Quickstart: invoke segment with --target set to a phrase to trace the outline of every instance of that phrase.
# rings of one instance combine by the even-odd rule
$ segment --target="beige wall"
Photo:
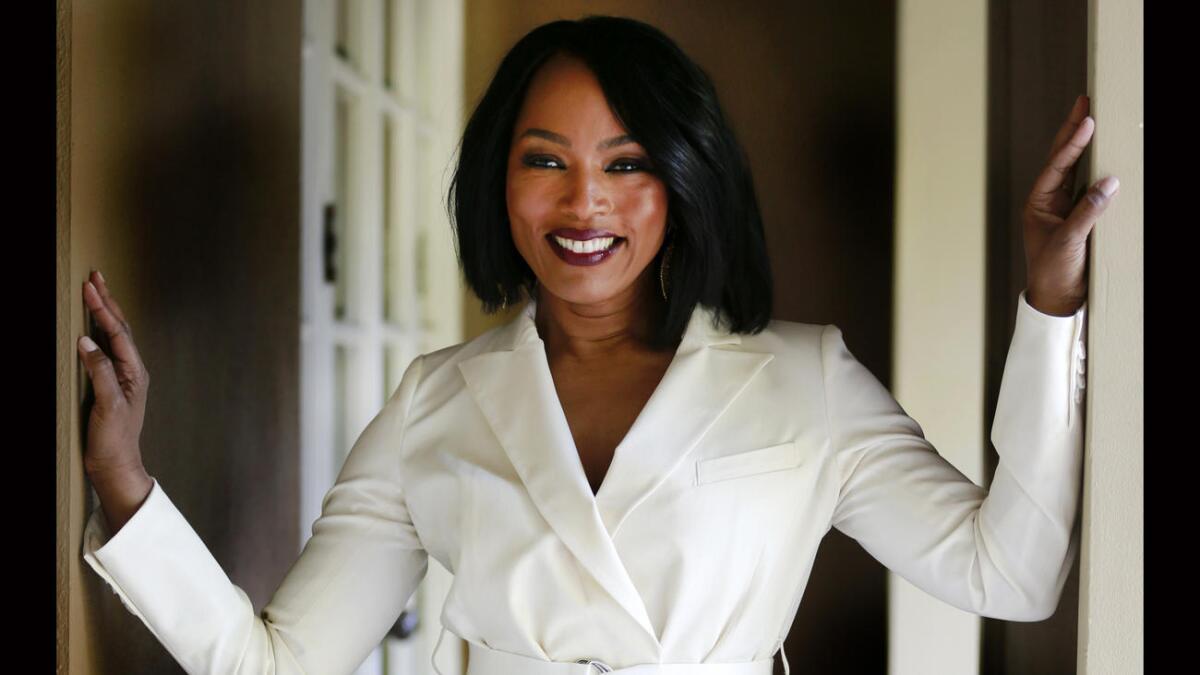
[[[775,317],[840,325],[854,354],[886,383],[891,379],[892,205],[895,27],[893,2],[830,3],[694,1],[466,0],[465,120],[482,94],[503,54],[532,27],[559,18],[578,18],[586,13],[628,15],[663,29],[713,77],[723,107],[750,159],[766,228],[776,288]],[[886,656],[885,569],[855,543],[834,530],[823,542],[786,648],[794,672],[882,673]],[[482,316],[478,300],[468,293],[464,303],[467,339],[512,315]]]
[[[74,341],[88,330],[80,289],[91,268],[100,268],[124,309],[153,380],[142,438],[143,460],[231,577],[260,610],[298,554],[298,521],[300,61],[301,7],[299,2],[93,3],[59,0],[59,65],[59,334],[58,528],[60,628],[59,671],[73,673],[180,673],[174,661],[81,558],[82,527],[92,506],[81,468],[84,383]]]
[[[900,3],[898,26],[897,150],[894,348],[894,395],[910,416],[917,420],[938,452],[974,482],[983,486],[984,371],[986,129],[987,77],[987,3],[982,0],[911,0]],[[889,674],[979,673],[980,618],[936,599],[895,574],[889,573]]]
[[[1085,482],[1081,558],[1078,661],[1080,673],[1091,675],[1144,672],[1144,346],[1143,342],[1144,296],[1144,69],[1144,3],[1115,0],[1089,0],[1088,84],[1096,126],[1088,184],[1109,174],[1121,180],[1119,195],[1096,225],[1091,237],[1087,371]]]

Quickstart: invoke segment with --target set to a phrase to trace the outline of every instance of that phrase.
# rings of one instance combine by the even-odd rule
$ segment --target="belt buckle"
[[[605,673],[612,672],[613,668],[599,660],[584,659],[580,659],[575,663],[581,664],[585,664],[589,666],[595,666],[600,673]]]

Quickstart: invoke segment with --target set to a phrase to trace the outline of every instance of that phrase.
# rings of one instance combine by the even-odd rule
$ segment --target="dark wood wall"
[[[298,554],[299,527],[300,115],[302,3],[295,1],[165,3],[141,0],[121,3],[70,2],[70,60],[69,149],[70,183],[70,299],[74,325],[87,326],[79,290],[91,267],[99,267],[126,313],[152,380],[141,443],[145,464],[233,580],[260,612]],[[71,510],[71,578],[70,673],[182,673],[169,654],[82,560],[80,526],[89,505],[82,479]]]
[[[1078,94],[1087,93],[1087,1],[1044,2],[1033,0],[989,3],[987,218],[987,268],[986,385],[985,474],[990,480],[999,458],[988,434],[994,417],[1005,360],[1014,328],[1017,296],[1027,284],[1020,213],[1036,177],[1045,166],[1053,139]],[[1028,675],[1074,673],[1076,669],[1079,578],[1079,562],[1077,558],[1055,614],[1044,622],[1025,623],[984,619],[981,675]],[[1076,181],[1086,181],[1090,150],[1081,157]]]
[[[806,3],[808,11],[793,10],[790,22],[764,23],[764,28],[779,45],[767,78],[790,104],[779,111],[769,125],[757,125],[750,154],[766,160],[754,166],[771,248],[778,318],[815,323],[834,323],[842,329],[849,349],[889,389],[892,381],[894,205],[897,20],[895,2],[841,3]],[[820,544],[808,584],[785,646],[792,673],[878,674],[887,672],[888,636],[887,569],[862,549],[859,543],[832,528]],[[781,659],[776,660],[775,673],[783,673]]]

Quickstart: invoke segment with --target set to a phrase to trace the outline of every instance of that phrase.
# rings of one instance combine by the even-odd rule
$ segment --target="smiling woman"
[[[646,343],[660,350],[676,346],[697,305],[711,307],[734,331],[752,333],[765,328],[773,303],[772,277],[749,163],[725,118],[710,78],[661,31],[635,20],[598,16],[546,24],[525,35],[506,55],[465,128],[447,204],[456,228],[459,257],[467,282],[489,313],[532,297],[557,316],[563,302],[594,317],[629,307],[647,325]]]
[[[668,198],[665,183],[647,169],[651,165],[645,150],[626,133],[608,107],[603,92],[591,71],[578,59],[556,55],[543,66],[532,81],[519,114],[507,169],[507,203],[512,236],[516,247],[537,278],[545,300],[549,294],[564,302],[596,307],[629,305],[639,296],[650,297],[657,282],[649,266],[664,242]]]
[[[345,673],[354,669],[390,629],[434,558],[453,574],[441,626],[469,643],[469,675],[769,675],[789,633],[824,535],[835,527],[913,585],[962,611],[1015,621],[1039,621],[1054,612],[1075,553],[1083,426],[1071,406],[1082,388],[1084,305],[1064,316],[1039,311],[1028,299],[1075,300],[1071,237],[1084,235],[1107,198],[1097,189],[1064,222],[1070,203],[1048,193],[1055,171],[1071,170],[1092,131],[1082,99],[1064,124],[1032,203],[1043,206],[1025,232],[1041,274],[1021,298],[990,435],[1001,458],[988,490],[972,482],[940,455],[883,384],[850,352],[838,326],[771,319],[771,281],[752,180],[708,79],[661,31],[629,19],[594,17],[538,27],[509,52],[465,130],[450,198],[466,280],[491,308],[529,296],[516,318],[470,340],[420,355],[408,365],[396,390],[354,443],[300,557],[260,615],[229,579],[141,461],[137,447],[149,380],[121,311],[101,278],[83,288],[86,305],[113,340],[113,362],[96,344],[79,344],[97,393],[85,460],[108,516],[94,514],[85,533],[84,557],[190,672]]]
[[[594,495],[600,492],[617,449],[658,387],[699,307],[711,309],[713,321],[750,335],[765,329],[771,311],[772,283],[761,220],[746,158],[722,114],[713,85],[705,73],[659,30],[637,21],[612,17],[590,17],[577,21],[558,21],[536,28],[512,47],[466,127],[450,199],[458,236],[460,260],[468,282],[490,310],[529,297],[535,309],[532,318],[543,341],[550,374],[578,456]]]

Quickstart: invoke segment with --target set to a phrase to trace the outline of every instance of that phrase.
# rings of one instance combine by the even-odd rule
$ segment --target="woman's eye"
[[[531,155],[523,157],[523,163],[527,166],[538,168],[562,168],[560,163],[555,158],[539,155]]]
[[[645,165],[639,161],[635,160],[619,160],[610,165],[610,168],[614,168],[620,173],[627,173],[646,169]]]
[[[555,169],[565,169],[564,165],[557,159],[551,156],[541,155],[527,155],[522,158],[523,165],[534,168]],[[617,173],[630,173],[638,171],[650,171],[649,167],[645,162],[635,159],[621,159],[610,164],[608,170]]]

